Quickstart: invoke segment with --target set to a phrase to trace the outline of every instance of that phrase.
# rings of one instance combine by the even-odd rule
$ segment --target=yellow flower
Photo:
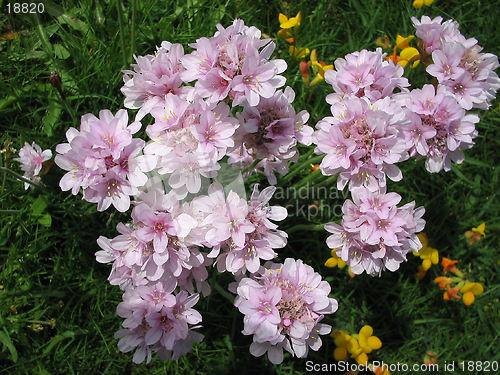
[[[281,13],[280,12],[279,17],[280,27],[283,29],[289,29],[291,28],[300,26],[301,20],[301,12],[299,11],[295,17],[291,17],[289,18],[285,15]]]
[[[327,259],[326,263],[325,261],[325,266],[331,268],[337,267],[340,269],[344,268],[346,265],[345,261],[344,261],[339,257],[336,254],[336,250],[334,249],[332,250],[331,251],[331,257]]]
[[[294,39],[292,35],[289,30],[285,29],[280,29],[277,34],[279,36],[277,37],[283,38],[289,43],[294,43]]]
[[[409,47],[409,43],[413,38],[414,40],[414,35],[409,35],[408,37],[404,37],[398,34],[396,38],[396,47],[400,49],[404,49]]]
[[[7,33],[0,36],[0,40],[13,40],[19,38],[19,34],[16,32],[9,32],[11,33]]]
[[[324,81],[324,75],[327,70],[333,69],[333,65],[327,65],[323,62],[317,60],[317,54],[316,49],[311,50],[310,60],[313,71],[316,75],[314,79],[311,81],[310,86],[314,86],[319,83],[323,81]]]
[[[406,66],[411,59],[420,54],[418,50],[416,48],[412,47],[408,47],[403,49],[400,53],[399,57],[400,57],[399,61],[397,63],[404,67],[406,67]],[[414,59],[416,60],[412,61],[411,67],[414,68],[420,63],[420,59]]]
[[[445,273],[445,275],[448,271],[455,272],[457,269],[455,265],[458,261],[459,260],[452,260],[448,258],[444,257],[443,256],[441,263],[441,264],[443,268],[443,273]]]
[[[435,283],[438,283],[440,289],[444,289],[453,282],[453,279],[448,277],[442,276],[438,277],[437,276],[434,280]]]
[[[390,375],[390,371],[384,366],[385,367],[377,367],[373,368],[372,372],[373,371],[375,375]]]
[[[466,306],[470,306],[475,300],[475,296],[482,294],[484,292],[484,288],[482,284],[474,282],[472,283],[469,282],[464,285],[460,290],[460,292],[464,295],[462,296],[463,302]]]
[[[378,46],[383,48],[384,49],[388,49],[390,46],[389,38],[388,38],[387,34],[384,34],[384,38],[382,40],[382,37],[377,37],[375,43]]]
[[[414,38],[414,34],[407,37],[404,37],[398,34],[396,38],[396,44],[393,49],[393,53],[385,58],[388,60],[392,60],[396,64],[406,67],[409,61],[412,61],[411,67],[414,68],[419,64],[420,60],[418,57],[420,55],[419,51],[415,48],[409,46],[409,42]],[[400,56],[397,55],[397,49],[401,49]]]
[[[356,362],[361,365],[363,365],[367,364],[368,360],[368,357],[366,353],[362,353],[355,357]]]
[[[290,56],[292,56],[298,59],[302,59],[309,55],[310,51],[308,48],[304,48],[300,47],[298,48],[295,46],[291,45],[289,48],[289,52]]]
[[[443,295],[443,299],[446,300],[456,299],[460,299],[460,296],[458,295],[459,289],[460,288],[456,287],[451,288],[448,284],[446,287],[446,290]]]
[[[429,6],[435,1],[433,0],[414,0],[413,3],[413,7],[417,9],[419,9],[423,7],[424,5]]]
[[[335,331],[330,335],[334,338],[334,342],[337,347],[346,347],[347,345],[349,335],[344,331],[340,330],[336,331]]]
[[[352,336],[348,334],[344,331],[336,331],[331,335],[334,337],[334,341],[335,345],[339,348],[345,348],[347,353],[348,351],[354,359],[356,357],[363,352],[362,351],[359,345],[357,339]],[[337,351],[339,359],[344,352],[342,351]],[[335,351],[334,354],[335,356]]]
[[[419,251],[419,255],[422,260],[423,260],[422,264],[422,268],[426,271],[430,268],[432,264],[438,264],[439,262],[439,255],[438,250],[431,247],[424,247]]]
[[[433,264],[438,264],[439,260],[439,254],[438,250],[428,246],[428,241],[427,237],[425,233],[419,233],[417,236],[422,244],[422,248],[417,252],[413,252],[414,256],[419,256],[423,261],[421,266],[418,267],[418,271],[416,275],[418,280],[422,280],[425,276],[427,271],[431,266]]]
[[[381,348],[382,344],[381,340],[377,337],[373,335],[373,329],[370,325],[365,325],[360,331],[358,337],[359,344],[363,352],[368,354],[372,352],[373,350],[377,350]]]
[[[477,227],[472,228],[472,232],[479,234],[484,237],[486,237],[485,232],[485,227],[486,223],[484,222]]]
[[[334,359],[338,361],[343,361],[347,360],[348,356],[347,355],[347,349],[344,347],[337,347],[334,351]]]

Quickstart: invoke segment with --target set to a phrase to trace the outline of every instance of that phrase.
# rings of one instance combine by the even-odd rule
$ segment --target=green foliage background
[[[18,32],[19,38],[0,41],[0,142],[2,166],[19,171],[10,148],[20,149],[26,140],[54,150],[70,126],[78,126],[80,116],[107,108],[114,112],[123,106],[121,71],[133,61],[132,55],[150,54],[163,39],[186,46],[200,37],[213,35],[217,22],[227,26],[237,17],[274,38],[279,28],[278,13],[291,16],[302,10],[301,45],[317,49],[320,59],[328,63],[355,50],[375,48],[375,38],[385,33],[391,38],[412,33],[411,16],[431,15],[457,19],[464,35],[477,38],[486,51],[499,54],[500,39],[497,28],[500,17],[498,2],[437,0],[433,6],[415,11],[410,0],[382,1],[370,0],[270,1],[178,0],[167,1],[113,0],[63,1],[59,6],[44,0],[45,12],[35,17],[7,13],[7,1],[0,0],[0,33]],[[128,220],[126,214],[96,211],[96,206],[59,190],[58,181],[64,173],[54,166],[44,178],[46,188],[24,191],[21,183],[7,173],[0,173],[0,374],[164,374],[263,373],[305,374],[305,361],[287,356],[281,366],[273,366],[265,359],[252,357],[247,350],[252,339],[241,334],[242,317],[217,289],[196,306],[203,315],[205,341],[178,362],[164,362],[154,359],[150,365],[133,365],[130,354],[119,353],[113,336],[122,320],[114,313],[122,292],[107,283],[109,267],[94,262],[98,235],[114,237],[116,222]],[[303,259],[330,281],[333,296],[339,301],[339,311],[325,320],[335,328],[357,333],[364,324],[371,324],[384,347],[369,357],[389,363],[420,363],[427,349],[438,353],[440,363],[465,360],[499,360],[499,270],[498,235],[500,230],[498,185],[500,170],[499,104],[496,100],[489,111],[480,113],[479,134],[474,149],[467,151],[466,161],[449,172],[430,175],[421,162],[407,161],[402,165],[404,180],[388,188],[426,207],[427,232],[431,246],[438,248],[441,255],[459,260],[459,267],[485,286],[485,293],[471,306],[443,301],[441,291],[431,280],[440,274],[440,267],[433,266],[423,281],[414,279],[419,259],[411,256],[396,274],[387,272],[377,279],[364,275],[350,279],[345,270],[324,268],[323,263],[329,256],[325,232],[309,225],[320,224],[340,217],[315,217],[308,223],[304,217],[291,217],[279,227],[290,230],[289,245],[280,252],[280,261],[289,256]],[[297,62],[288,56],[286,43],[278,40],[277,55],[288,60],[287,82],[297,93],[295,108],[309,110],[312,125],[330,112],[324,96],[332,90],[325,83],[312,89],[303,86]],[[334,186],[332,179],[310,174],[307,160],[302,160],[291,181],[280,180],[279,184]],[[487,237],[471,247],[464,239],[463,232],[486,221]],[[325,336],[323,348],[309,357],[317,363],[333,363],[333,340]],[[58,71],[67,100],[63,102],[49,81],[50,71]],[[421,85],[426,77],[423,67],[407,72],[411,81]],[[210,280],[225,288],[231,277],[213,273]],[[343,196],[321,200],[320,205],[342,204]]]

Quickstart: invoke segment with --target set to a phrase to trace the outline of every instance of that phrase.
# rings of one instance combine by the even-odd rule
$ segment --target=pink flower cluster
[[[478,45],[478,41],[474,38],[466,39],[459,31],[459,24],[453,20],[442,21],[442,16],[432,19],[424,15],[420,21],[413,16],[412,20],[416,29],[416,34],[423,42],[426,53],[432,55],[432,63],[426,69],[429,74],[435,77],[446,92],[453,96],[464,109],[478,108],[485,109],[489,108],[500,86],[500,80],[495,70],[500,66],[496,55],[489,53],[482,53],[482,47]]]
[[[130,196],[138,193],[137,187],[144,185],[147,181],[147,177],[144,172],[149,172],[157,165],[155,156],[140,155],[145,143],[142,139],[131,138],[142,126],[138,121],[128,125],[128,113],[124,110],[120,110],[114,115],[108,110],[101,110],[98,118],[91,114],[82,115],[80,130],[71,127],[65,134],[69,143],[58,144],[56,148],[58,154],[55,158],[55,163],[64,170],[68,171],[60,181],[60,186],[63,191],[71,190],[74,195],[78,194],[79,190],[83,188],[83,199],[96,203],[98,211],[104,211],[112,204],[119,212],[126,212],[130,206]]]
[[[237,120],[231,115],[229,106],[222,102],[215,105],[210,105],[200,98],[196,98],[192,103],[172,94],[167,94],[164,99],[160,101],[150,111],[156,122],[146,128],[146,132],[153,142],[147,145],[144,150],[145,154],[157,156],[158,160],[158,174],[169,174],[168,183],[177,198],[182,199],[189,193],[198,193],[201,187],[201,177],[212,178],[216,176],[220,166],[218,162],[225,156],[228,148],[234,146],[233,135],[238,125]]]
[[[406,260],[406,254],[410,251],[418,251],[422,246],[416,234],[424,229],[425,222],[422,218],[425,211],[423,207],[415,208],[415,201],[399,207],[396,206],[401,200],[401,196],[396,193],[386,193],[384,188],[374,192],[362,187],[351,190],[353,201],[347,199],[342,207],[343,216],[341,224],[329,223],[325,225],[325,229],[333,234],[326,239],[329,247],[336,250],[337,255],[349,265],[354,274],[360,274],[364,272],[373,276],[378,275],[386,269],[396,271],[401,263]]]
[[[451,168],[451,161],[461,163],[464,159],[463,149],[471,148],[474,144],[473,140],[478,134],[474,126],[480,120],[476,114],[467,114],[454,97],[450,95],[443,85],[438,85],[437,93],[433,85],[427,84],[421,89],[415,89],[406,94],[401,94],[400,101],[407,110],[407,115],[412,124],[403,129],[407,145],[410,149],[410,155],[426,157],[426,169],[430,172],[438,172],[443,169],[448,172]]]
[[[258,274],[251,277],[241,279],[237,286],[237,296],[235,300],[235,305],[244,316],[244,326],[243,335],[253,335],[253,342],[250,347],[250,353],[258,358],[267,352],[268,359],[275,364],[283,362],[283,349],[300,358],[306,358],[309,348],[316,351],[323,345],[320,336],[330,333],[331,327],[320,322],[326,314],[332,314],[337,310],[338,304],[336,300],[328,296],[331,290],[330,285],[311,267],[298,260],[287,258],[283,264],[268,263],[259,270]]]
[[[298,158],[297,142],[307,145],[311,145],[313,129],[306,124],[310,114],[304,110],[296,114],[292,104],[296,94],[290,87],[286,87],[284,91],[279,90],[271,98],[262,98],[256,107],[244,102],[244,109],[238,116],[241,125],[235,133],[235,146],[229,154],[229,164],[235,164],[242,168],[247,167],[256,162],[253,166],[253,170],[263,169],[263,173],[267,176],[269,184],[275,185],[277,181],[274,171],[284,176],[288,171],[288,165],[290,161],[295,162]]]
[[[183,98],[187,98],[192,94],[193,88],[188,86],[182,86],[183,82],[181,78],[181,73],[185,70],[181,65],[180,60],[184,54],[184,50],[182,45],[163,41],[155,53],[155,55],[150,55],[135,57],[137,64],[132,64],[133,70],[125,70],[123,78],[124,86],[120,89],[125,96],[124,107],[131,109],[139,109],[135,120],[140,121],[157,104],[169,93],[177,95]]]
[[[155,54],[136,58],[137,64],[132,65],[134,70],[125,70],[123,91],[125,98],[125,107],[139,110],[136,119],[140,120],[149,112],[155,119],[155,123],[147,129],[148,135],[156,143],[147,147],[146,152],[161,157],[159,173],[170,174],[169,183],[175,194],[181,199],[189,193],[199,192],[201,177],[214,178],[220,166],[218,162],[227,154],[229,163],[242,167],[254,166],[251,171],[263,171],[272,185],[276,183],[275,171],[283,175],[288,171],[288,162],[298,160],[297,142],[310,145],[312,129],[305,125],[309,116],[305,110],[297,114],[291,104],[295,95],[292,89],[288,87],[284,91],[275,91],[285,83],[285,78],[280,75],[286,68],[286,63],[281,59],[269,59],[276,45],[269,39],[261,39],[261,33],[257,28],[246,26],[242,20],[237,20],[227,28],[217,25],[218,30],[212,38],[201,38],[191,45],[195,50],[186,56],[181,45],[164,42]],[[238,115],[239,123],[222,100],[231,102],[233,106],[242,105],[244,110]],[[183,84],[195,81],[194,87]]]
[[[33,141],[31,146],[29,143],[25,142],[24,146],[19,150],[19,157],[12,160],[16,161],[21,163],[21,169],[24,173],[24,177],[29,180],[35,183],[39,183],[41,179],[38,175],[41,171],[43,162],[49,160],[52,156],[52,151],[48,149],[43,151],[42,151],[40,146]],[[27,190],[31,185],[25,181],[24,186]]]
[[[175,294],[173,293],[176,287],[175,279],[168,279],[164,282],[159,282],[150,285],[127,289],[123,296],[123,301],[117,306],[117,312],[120,317],[124,318],[123,329],[116,332],[115,338],[119,338],[118,347],[121,352],[128,352],[136,349],[133,358],[133,362],[141,363],[145,360],[149,364],[153,352],[158,352],[159,357],[165,360],[171,358],[175,360],[189,351],[193,343],[203,341],[203,335],[193,330],[201,326],[195,326],[203,320],[201,314],[193,308],[199,299],[199,294],[189,294],[185,291],[181,291]]]
[[[380,47],[375,51],[366,51],[368,50],[357,51],[347,55],[343,58],[336,59],[334,63],[336,69],[330,69],[325,72],[325,81],[333,86],[334,93],[328,95],[326,99],[328,103],[333,105],[352,97],[367,97],[371,102],[392,95],[396,89],[403,91],[410,85],[407,79],[402,77],[404,70],[400,65],[396,65],[391,61],[384,60],[385,55]]]
[[[163,193],[162,185],[160,179],[154,179],[147,193],[142,193],[131,214],[132,224],[118,224],[117,231],[121,234],[111,240],[101,236],[97,242],[103,250],[96,253],[97,261],[103,263],[113,262],[109,280],[112,285],[119,285],[123,289],[168,279],[179,278],[185,280],[181,284],[186,286],[186,290],[193,292],[191,280],[196,283],[198,290],[208,294],[211,290],[205,282],[207,277],[206,268],[211,262],[206,256],[197,249],[198,242],[194,238],[198,222],[189,212],[189,205],[180,206],[178,202]]]
[[[287,210],[280,206],[269,206],[268,202],[275,191],[275,187],[267,187],[259,193],[258,184],[254,186],[253,194],[248,202],[232,191],[225,197],[221,184],[213,184],[209,189],[208,196],[196,199],[193,203],[197,205],[199,211],[206,216],[202,221],[203,231],[208,246],[213,248],[208,257],[213,258],[217,257],[216,264],[219,272],[229,271],[234,274],[248,272],[252,273],[257,272],[260,266],[260,260],[270,260],[278,256],[273,249],[282,248],[286,245],[287,234],[279,229],[271,220],[280,221],[286,218]]]
[[[162,180],[156,177],[151,179],[138,196],[132,212],[132,224],[118,224],[117,229],[120,234],[111,240],[102,236],[97,240],[101,250],[96,253],[97,262],[113,264],[108,281],[113,285],[118,285],[125,291],[123,303],[118,306],[118,314],[125,319],[123,323],[124,330],[118,332],[120,350],[127,352],[137,348],[134,357],[135,362],[142,362],[146,357],[150,360],[152,352],[158,352],[161,358],[177,358],[188,351],[192,343],[201,340],[202,336],[190,330],[189,325],[200,323],[202,317],[191,308],[199,298],[197,292],[205,296],[210,294],[210,287],[206,281],[208,274],[207,268],[216,260],[218,270],[232,272],[241,276],[247,271],[253,273],[260,269],[260,260],[270,260],[277,256],[273,249],[285,247],[287,235],[269,220],[283,220],[286,216],[286,210],[282,207],[268,205],[275,188],[270,186],[259,193],[257,186],[248,202],[231,190],[226,196],[221,184],[215,183],[208,188],[208,195],[201,195],[181,205],[174,195],[164,193]],[[200,247],[213,248],[209,254],[200,251]]]
[[[269,59],[276,45],[269,39],[261,39],[261,32],[255,27],[247,27],[242,20],[235,20],[232,25],[227,28],[217,25],[218,30],[212,38],[201,38],[189,46],[196,50],[180,59],[185,70],[181,74],[181,78],[186,82],[196,81],[195,86],[196,92],[211,102],[217,102],[228,97],[233,100],[233,105],[241,105],[245,99],[250,106],[256,106],[262,98],[268,98],[272,97],[276,89],[284,85],[286,79],[279,74],[286,70],[286,63],[280,59]]]
[[[393,164],[408,159],[408,151],[402,130],[410,123],[400,104],[394,100],[395,94],[408,91],[409,81],[401,75],[405,72],[402,67],[384,59],[385,55],[379,47],[375,52],[364,50],[351,53],[335,61],[335,70],[328,70],[325,74],[325,80],[332,85],[334,92],[325,98],[331,106],[332,117],[325,117],[316,124],[317,131],[313,134],[313,143],[317,146],[314,153],[326,155],[319,166],[324,175],[338,174],[337,187],[340,191],[349,183],[349,190],[362,185],[373,191],[386,184],[386,176],[395,182],[402,179],[401,171]]]
[[[350,190],[362,185],[373,191],[386,184],[385,178],[386,174],[392,181],[398,181],[402,179],[401,171],[393,164],[408,159],[407,147],[402,130],[409,125],[409,121],[400,105],[388,96],[371,103],[365,98],[349,97],[332,105],[331,109],[333,116],[324,118],[318,122],[314,142],[317,146],[315,150],[316,154],[326,154],[319,167],[324,175],[330,175],[339,174],[337,181],[337,187],[340,191],[349,183]]]

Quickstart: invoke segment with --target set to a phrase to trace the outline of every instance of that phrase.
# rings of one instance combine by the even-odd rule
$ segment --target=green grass
[[[121,71],[133,61],[132,56],[150,53],[164,40],[186,44],[214,33],[216,22],[227,26],[236,17],[272,36],[277,35],[279,11],[291,16],[302,10],[301,45],[317,49],[320,59],[328,62],[360,48],[375,48],[374,40],[385,33],[391,38],[412,33],[410,17],[425,14],[457,19],[464,35],[477,38],[486,51],[499,55],[500,37],[497,32],[500,9],[495,2],[438,0],[429,8],[414,10],[410,1],[353,0],[345,1],[225,1],[221,0],[155,1],[91,0],[65,1],[61,8],[45,1],[46,13],[36,18],[6,14],[6,1],[1,1],[0,34],[16,31],[20,38],[0,41],[0,142],[2,166],[18,171],[9,148],[19,149],[27,141],[35,141],[45,149],[62,142],[67,128],[78,125],[79,116],[108,108],[115,113],[123,104]],[[241,334],[242,317],[217,290],[196,306],[203,316],[204,341],[177,362],[163,362],[155,358],[150,365],[133,365],[130,354],[119,353],[113,335],[122,321],[114,312],[121,299],[121,291],[107,283],[109,268],[94,261],[98,235],[114,236],[116,222],[128,220],[126,214],[96,211],[96,206],[59,190],[58,182],[63,172],[54,166],[44,178],[45,188],[26,191],[14,177],[0,172],[0,374],[165,374],[262,373],[305,374],[305,361],[287,356],[281,366],[272,366],[267,360],[254,358],[247,352],[251,339]],[[391,363],[420,363],[427,349],[438,353],[440,363],[463,360],[499,360],[499,269],[500,197],[498,192],[500,169],[500,108],[497,100],[490,111],[480,113],[479,134],[474,148],[466,152],[466,161],[448,173],[428,174],[421,162],[407,161],[402,165],[404,181],[390,184],[389,189],[426,207],[426,230],[431,244],[440,254],[459,261],[459,267],[485,286],[485,293],[471,306],[445,301],[432,279],[440,274],[440,267],[434,266],[420,283],[414,276],[420,260],[412,255],[399,271],[374,278],[364,275],[351,279],[344,270],[324,268],[323,263],[329,256],[325,231],[312,231],[296,225],[325,223],[339,217],[289,218],[280,227],[285,230],[294,227],[287,247],[278,253],[280,261],[289,256],[303,259],[330,281],[333,297],[339,301],[339,311],[325,320],[335,328],[355,333],[365,324],[370,324],[384,345],[369,358]],[[310,111],[312,125],[330,112],[324,96],[332,90],[325,83],[312,89],[303,86],[297,63],[288,57],[286,44],[279,40],[277,54],[288,61],[287,82],[297,92],[296,108]],[[488,237],[470,247],[462,233],[485,220]],[[316,363],[333,363],[333,340],[325,336],[320,352],[309,355]],[[51,71],[58,71],[66,98],[64,102],[49,81]],[[302,168],[286,184],[300,184],[309,174],[308,168]],[[318,174],[309,181],[316,186],[334,186],[334,182]],[[224,287],[232,279],[227,275],[213,272],[210,279]],[[340,205],[345,197],[339,192],[338,198],[321,200],[320,204]],[[409,73],[411,81],[422,82],[423,67]],[[51,215],[50,227],[43,217],[44,213]]]

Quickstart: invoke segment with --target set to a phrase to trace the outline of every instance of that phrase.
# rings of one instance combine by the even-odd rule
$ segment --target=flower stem
[[[225,298],[233,304],[234,304],[234,296],[232,295],[223,288],[215,281],[213,281],[213,284],[212,284],[215,290]]]
[[[293,169],[290,173],[281,180],[285,183],[290,181],[294,175],[298,173],[299,171],[303,170],[303,167],[308,164],[312,164],[318,161],[321,161],[325,155],[319,155],[309,159],[308,156],[312,155],[313,151],[312,149],[308,154],[306,154],[307,157],[305,161],[301,162],[300,164],[296,164],[292,169]]]
[[[4,167],[0,167],[0,171],[13,175],[13,176],[22,181],[36,187],[41,188],[44,186],[40,184],[32,181],[17,173],[13,171],[8,168]]]
[[[123,12],[123,8],[121,2],[121,0],[116,0],[117,13],[119,26],[119,35],[122,52],[123,67],[125,67],[129,64],[127,62],[128,60],[126,55],[126,51],[124,37],[124,29]]]
[[[318,175],[322,176],[321,171],[318,169],[311,173],[303,179],[291,186],[296,189],[301,187],[305,185],[310,181],[315,179]]]
[[[131,34],[130,41],[131,51],[131,55],[132,59],[135,52],[135,33],[136,25],[135,27],[136,9],[136,0],[132,0],[130,1],[131,7]]]

